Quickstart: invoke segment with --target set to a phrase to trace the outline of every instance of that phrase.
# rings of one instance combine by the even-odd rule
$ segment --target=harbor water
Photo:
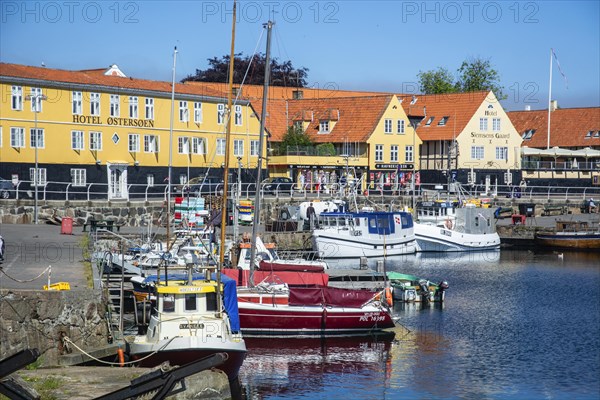
[[[248,356],[242,368],[241,377],[244,397],[254,399],[426,399],[600,399],[600,253],[512,251],[493,252],[452,254],[413,255],[384,260],[386,270],[413,274],[436,282],[447,280],[450,285],[444,305],[394,304],[394,311],[400,322],[394,341],[383,338],[281,339],[247,339]],[[358,261],[336,262],[341,266],[358,267]]]

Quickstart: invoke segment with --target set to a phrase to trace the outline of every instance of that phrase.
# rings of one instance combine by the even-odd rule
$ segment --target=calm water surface
[[[248,398],[282,399],[409,399],[600,399],[600,253],[564,253],[562,259],[554,252],[503,251],[460,255],[406,256],[386,261],[386,269],[422,276],[434,281],[447,280],[450,286],[444,307],[395,304],[394,311],[401,319],[395,340],[361,338],[357,339],[299,340],[247,339],[249,353],[240,373],[244,392]]]

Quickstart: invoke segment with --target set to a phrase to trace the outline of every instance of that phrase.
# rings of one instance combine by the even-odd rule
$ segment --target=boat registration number
[[[204,324],[200,323],[201,324],[195,323],[189,324],[187,323],[183,323],[185,324],[180,324],[179,327],[181,329],[202,329],[204,328]]]
[[[366,313],[366,314],[360,317],[359,320],[361,321],[374,322],[378,322],[386,320],[384,315],[380,315],[377,313]]]

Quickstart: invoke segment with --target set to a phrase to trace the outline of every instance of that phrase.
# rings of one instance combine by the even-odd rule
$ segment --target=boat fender
[[[391,307],[393,306],[393,303],[392,292],[391,288],[387,287],[386,289],[385,287],[385,295],[387,304]]]
[[[282,209],[280,213],[280,219],[283,220],[288,220],[292,217],[287,209]]]
[[[124,351],[120,345],[117,351],[119,366],[122,367],[123,367],[125,363],[125,358]]]
[[[409,289],[406,291],[407,295],[407,301],[414,301],[416,298],[416,294],[414,290],[410,289]]]

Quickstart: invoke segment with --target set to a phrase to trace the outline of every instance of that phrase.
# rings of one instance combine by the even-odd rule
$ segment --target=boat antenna
[[[220,249],[219,262],[217,266],[216,280],[217,282],[217,312],[219,316],[221,312],[221,271],[224,265],[225,247],[225,241],[227,209],[228,181],[230,157],[231,137],[231,117],[232,99],[234,72],[235,42],[235,35],[237,2],[234,0],[233,6],[232,23],[232,35],[230,56],[229,65],[229,81],[228,90],[227,113],[226,146],[223,176],[223,183],[224,187],[221,207],[221,221],[220,244]]]
[[[252,233],[250,259],[250,270],[248,284],[250,286],[254,286],[253,276],[254,268],[254,262],[256,255],[256,239],[258,232],[258,228],[260,217],[260,193],[261,189],[260,185],[263,160],[263,148],[265,124],[267,112],[267,106],[268,88],[270,76],[270,57],[271,33],[274,22],[269,21],[262,26],[267,28],[267,36],[266,47],[264,80],[263,91],[262,106],[260,122],[258,151],[257,176],[256,181],[257,183],[255,195]]]

